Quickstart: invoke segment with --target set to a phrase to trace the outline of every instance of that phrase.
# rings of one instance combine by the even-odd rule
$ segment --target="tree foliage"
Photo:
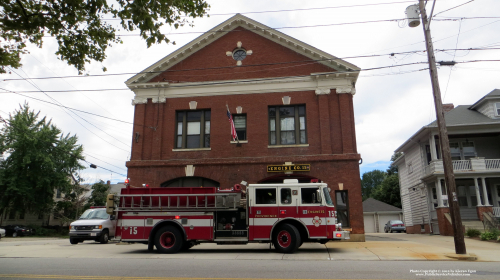
[[[108,193],[109,193],[110,186],[102,181],[101,179],[100,181],[92,185],[91,190],[92,188],[92,193],[88,201],[88,205],[91,206],[105,206],[106,201]]]
[[[77,136],[63,135],[59,129],[44,117],[39,119],[40,112],[36,113],[30,109],[28,105],[24,104],[10,116],[0,132],[0,156],[5,158],[0,163],[0,212],[6,209],[36,213],[43,213],[52,209],[54,202],[54,192],[57,187],[64,193],[69,193],[79,182],[70,179],[76,172],[84,168],[78,161],[83,159],[82,153],[84,149],[77,143]]]
[[[396,167],[391,164],[386,172],[378,170],[373,170],[373,171],[364,173],[362,177],[362,190],[363,200],[371,197],[375,199],[394,206],[400,208],[402,207],[401,201],[398,171],[397,167]],[[394,153],[391,158],[391,163],[398,159],[403,153]]]
[[[54,215],[57,215],[59,221],[61,226],[66,225],[75,220],[86,210],[86,203],[88,199],[85,195],[88,190],[83,186],[79,184],[72,184],[72,187],[65,192],[62,193],[62,198],[56,202],[53,209]],[[72,178],[76,181],[80,182],[83,180]]]
[[[363,201],[371,197],[374,190],[380,185],[387,175],[384,171],[378,170],[373,170],[369,172],[365,172],[362,176],[361,182],[362,190],[362,197]]]
[[[56,54],[60,59],[77,68],[80,73],[85,70],[85,64],[93,60],[101,62],[106,58],[105,51],[114,43],[122,43],[120,37],[116,35],[116,28],[109,19],[118,19],[122,28],[127,31],[137,30],[150,48],[152,44],[171,41],[161,32],[161,27],[166,24],[175,28],[188,24],[192,27],[192,22],[187,19],[191,18],[202,17],[207,14],[209,5],[203,0],[115,0],[113,5],[108,4],[108,0],[0,0],[2,15],[0,19],[0,36],[3,40],[0,46],[0,72],[5,72],[5,66],[16,68],[20,66],[20,54],[26,53],[26,44],[30,42],[38,47],[42,47],[44,37],[51,36],[55,38],[59,46]]]

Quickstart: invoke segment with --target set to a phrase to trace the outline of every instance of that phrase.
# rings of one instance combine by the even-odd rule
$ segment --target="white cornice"
[[[218,39],[230,31],[238,27],[243,27],[251,31],[303,55],[311,59],[320,60],[319,63],[329,67],[336,71],[355,71],[351,75],[355,84],[360,68],[350,63],[318,49],[287,35],[262,24],[240,14],[237,14],[203,34],[187,44],[165,57],[126,81],[127,85],[144,82],[149,80],[176,64],[207,45]]]
[[[307,76],[303,77],[283,78],[273,78],[253,80],[242,80],[189,83],[166,84],[162,87],[143,87],[142,84],[136,84],[129,86],[136,94],[132,104],[143,104],[149,97],[155,102],[165,102],[167,98],[200,97],[226,95],[249,94],[269,93],[278,92],[312,91],[325,93],[331,89],[337,89],[342,91],[341,93],[352,93],[354,90],[352,77],[345,77],[339,78],[332,76],[328,79],[318,79],[313,76]]]

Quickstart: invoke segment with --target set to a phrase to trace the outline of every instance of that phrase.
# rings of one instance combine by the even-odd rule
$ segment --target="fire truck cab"
[[[175,253],[201,243],[208,242],[219,244],[246,244],[251,242],[272,243],[278,252],[293,253],[305,242],[314,242],[325,243],[331,240],[349,239],[349,231],[343,231],[337,220],[335,208],[330,196],[327,183],[300,183],[295,179],[288,179],[278,184],[250,184],[245,191],[237,184],[231,189],[224,190],[213,188],[130,188],[122,189],[122,194],[108,197],[107,210],[118,217],[117,238],[124,242],[140,242],[148,245],[149,251],[155,248],[162,253]]]

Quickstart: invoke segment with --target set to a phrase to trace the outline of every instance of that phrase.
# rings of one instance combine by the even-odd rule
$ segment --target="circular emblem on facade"
[[[321,225],[322,221],[318,216],[315,216],[312,221],[315,227],[319,227]]]

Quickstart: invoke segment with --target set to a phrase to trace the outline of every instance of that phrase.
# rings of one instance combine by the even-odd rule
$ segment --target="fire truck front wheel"
[[[164,253],[176,253],[182,248],[183,244],[182,234],[180,232],[176,227],[172,226],[166,226],[157,231],[155,238],[155,245],[159,252]]]
[[[299,232],[295,226],[288,224],[283,224],[274,232],[273,237],[273,242],[275,247],[278,252],[285,253],[292,253],[296,251],[300,246],[301,240]]]

